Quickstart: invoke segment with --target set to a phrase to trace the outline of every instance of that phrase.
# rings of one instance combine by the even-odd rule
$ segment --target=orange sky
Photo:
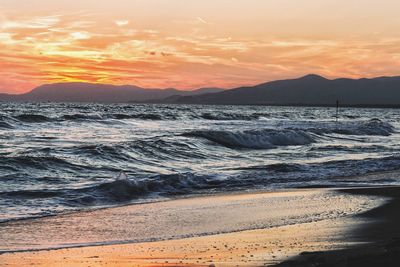
[[[0,92],[23,92],[43,83],[74,81],[120,84],[133,84],[145,87],[173,87],[187,89],[207,86],[230,87],[255,84],[271,80],[298,76],[313,72],[329,77],[369,77],[387,75],[400,75],[400,1],[396,0],[170,0],[34,0],[0,0]]]

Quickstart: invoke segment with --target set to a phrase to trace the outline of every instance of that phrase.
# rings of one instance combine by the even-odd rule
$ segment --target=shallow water
[[[5,221],[28,217],[46,216],[67,211],[119,205],[136,202],[147,202],[184,195],[231,191],[289,188],[313,186],[339,186],[399,184],[397,177],[368,180],[352,180],[344,177],[374,172],[399,169],[400,159],[400,123],[400,112],[395,109],[341,109],[338,123],[335,118],[335,108],[323,108],[236,106],[147,105],[123,104],[108,104],[0,103],[0,220]],[[122,170],[127,176],[123,175],[116,179]]]
[[[282,192],[204,197],[135,205],[84,212],[79,212],[49,217],[4,223],[0,229],[0,235],[3,239],[0,245],[0,252],[20,251],[108,244],[133,243],[166,240],[234,232],[248,230],[261,229],[327,220],[341,219],[376,207],[384,203],[385,198],[343,194],[333,191],[321,190],[301,190],[290,192]]]

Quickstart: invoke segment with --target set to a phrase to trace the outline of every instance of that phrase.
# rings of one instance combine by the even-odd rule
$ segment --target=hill
[[[400,107],[400,76],[394,77],[386,77],[354,79],[341,78],[337,79],[328,79],[317,75],[311,74],[300,78],[274,81],[248,87],[243,87],[227,90],[216,88],[203,88],[192,91],[185,91],[172,88],[164,89],[151,89],[128,85],[121,86],[102,84],[78,83],[62,83],[43,85],[38,87],[27,93],[18,95],[0,94],[0,101],[55,102],[90,102],[113,103],[123,102],[150,103],[199,104],[259,105],[291,105],[318,106],[335,105],[337,99],[342,106],[375,106]]]
[[[311,74],[300,78],[294,79],[274,81],[250,87],[242,87],[221,92],[204,94],[195,96],[182,96],[163,100],[167,102],[193,104],[246,104],[253,105],[257,104],[264,105],[303,105],[307,106],[326,105],[334,105],[338,99],[342,105],[351,106],[400,106],[400,77],[383,77],[368,79],[347,79],[343,78],[330,80],[320,76]]]
[[[192,91],[184,91],[171,88],[165,89],[150,89],[129,85],[120,86],[103,84],[77,83],[58,83],[54,84],[48,84],[40,86],[27,93],[17,95],[5,94],[0,94],[0,101],[15,101],[38,102],[98,102],[107,103],[130,102],[143,102],[175,96],[185,96],[209,93],[221,92],[224,89],[214,88],[204,88]]]

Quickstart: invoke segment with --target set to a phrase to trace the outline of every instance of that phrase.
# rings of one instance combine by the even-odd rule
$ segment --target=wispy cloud
[[[116,25],[121,27],[124,26],[128,25],[129,24],[129,20],[116,20],[115,23]]]
[[[70,33],[71,37],[76,40],[79,40],[90,39],[90,33],[86,32],[74,32]]]
[[[59,18],[57,17],[39,17],[30,20],[14,21],[5,21],[0,24],[0,28],[4,30],[11,29],[25,28],[30,29],[45,29],[59,22]]]
[[[197,19],[200,23],[207,24],[209,23],[200,17],[197,17]]]

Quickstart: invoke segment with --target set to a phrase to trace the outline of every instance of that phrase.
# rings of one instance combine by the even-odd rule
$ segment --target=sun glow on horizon
[[[316,73],[329,77],[369,77],[400,74],[400,22],[395,11],[400,10],[400,2],[392,0],[379,1],[373,0],[364,1],[361,7],[359,1],[309,0],[290,1],[264,0],[210,1],[149,0],[83,1],[61,1],[39,0],[34,4],[20,0],[0,0],[0,92],[25,92],[42,83],[67,82],[80,82],[126,84],[149,87],[190,89],[204,87],[231,87],[254,84],[271,80],[299,76],[309,73]]]

